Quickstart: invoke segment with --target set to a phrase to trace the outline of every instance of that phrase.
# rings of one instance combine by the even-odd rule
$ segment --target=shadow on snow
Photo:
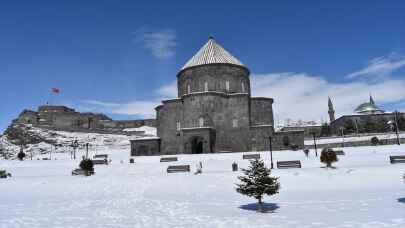
[[[400,203],[404,203],[405,205],[405,197],[403,198],[399,198],[396,200]]]
[[[273,213],[280,207],[277,204],[273,203],[265,203],[263,201],[262,205],[262,208],[264,213]],[[240,209],[253,211],[257,211],[258,207],[258,203],[250,203],[252,204],[248,204],[239,206]]]

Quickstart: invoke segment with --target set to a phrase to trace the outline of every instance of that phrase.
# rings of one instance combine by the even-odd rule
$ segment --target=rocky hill
[[[73,149],[71,146],[76,139],[80,148],[83,149],[88,142],[90,150],[104,149],[109,148],[117,148],[128,149],[129,153],[130,140],[135,138],[155,136],[157,131],[154,127],[144,126],[137,128],[124,129],[127,134],[107,134],[97,133],[79,132],[57,131],[36,127],[30,124],[13,124],[7,129],[3,135],[0,135],[0,159],[15,159],[17,154],[22,148],[28,157],[42,155],[52,153],[70,153]]]

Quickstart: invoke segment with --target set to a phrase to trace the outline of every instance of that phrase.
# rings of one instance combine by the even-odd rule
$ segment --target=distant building
[[[394,130],[397,123],[400,130],[405,130],[405,113],[395,112],[387,112],[378,106],[374,101],[373,97],[370,95],[369,101],[361,104],[355,109],[353,114],[347,114],[340,117],[335,120],[333,115],[330,113],[334,113],[332,101],[329,97],[328,101],[329,111],[328,111],[330,118],[330,126],[332,133],[336,135],[358,133],[386,132]]]
[[[183,153],[189,154],[269,150],[269,137],[272,137],[274,149],[302,148],[304,144],[303,137],[303,131],[291,131],[275,132],[273,114],[273,99],[265,97],[251,97],[250,72],[248,68],[218,44],[214,39],[210,38],[206,44],[181,68],[177,75],[178,98],[164,101],[156,109],[157,138],[136,139],[131,141],[131,152],[132,156],[145,155],[174,154]]]

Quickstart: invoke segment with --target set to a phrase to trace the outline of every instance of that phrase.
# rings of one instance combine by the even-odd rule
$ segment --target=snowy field
[[[388,146],[345,148],[346,156],[339,156],[340,161],[335,164],[337,169],[324,169],[312,150],[308,160],[302,151],[295,152],[283,151],[274,153],[274,161],[300,159],[304,168],[283,170],[274,169],[271,175],[280,177],[281,189],[278,195],[264,198],[268,213],[255,213],[255,200],[239,194],[235,191],[235,184],[241,172],[231,172],[231,164],[235,161],[242,167],[247,167],[248,162],[241,159],[243,154],[179,155],[179,161],[169,164],[190,164],[194,172],[196,162],[203,161],[203,172],[200,176],[192,173],[177,173],[167,174],[166,169],[169,163],[159,163],[160,157],[135,157],[135,164],[129,164],[129,148],[99,150],[98,153],[109,153],[113,163],[107,166],[101,165],[95,167],[96,175],[89,177],[70,176],[70,172],[77,167],[79,161],[70,160],[70,155],[61,153],[52,156],[58,160],[28,160],[22,162],[14,160],[0,160],[0,168],[5,168],[13,174],[12,178],[0,179],[0,228],[27,227],[31,228],[82,227],[202,227],[298,227],[302,228],[331,227],[339,228],[386,227],[405,227],[405,184],[401,176],[405,173],[405,164],[390,165],[389,155],[405,155],[405,146]],[[260,156],[269,164],[269,154],[264,152]]]

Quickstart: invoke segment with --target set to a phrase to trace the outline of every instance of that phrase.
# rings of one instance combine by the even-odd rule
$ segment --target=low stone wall
[[[332,148],[343,147],[352,147],[369,146],[373,146],[371,142],[371,140],[365,140],[363,141],[341,142],[334,143],[320,144],[317,143],[317,148],[321,148],[328,147]],[[393,145],[397,144],[397,140],[396,138],[393,138],[389,139],[382,139],[379,141],[379,145]],[[314,145],[307,145],[304,147],[311,149],[315,148],[314,147]],[[405,144],[405,138],[400,138],[400,142],[401,144]]]

